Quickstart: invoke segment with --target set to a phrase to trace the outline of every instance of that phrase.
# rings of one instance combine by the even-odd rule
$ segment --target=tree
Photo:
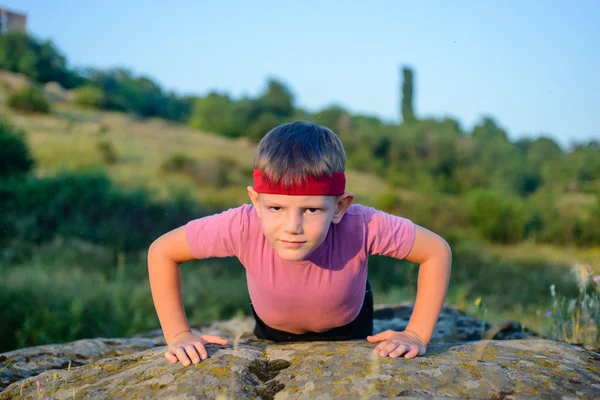
[[[212,92],[205,97],[196,99],[194,103],[192,115],[189,122],[191,127],[204,131],[218,133],[226,136],[237,137],[244,134],[246,129],[246,119],[248,105],[246,101],[235,101],[230,98],[229,95],[216,92]]]
[[[404,123],[410,123],[415,121],[415,117],[413,105],[413,71],[407,67],[403,67],[402,70],[403,75],[402,92],[401,114]]]
[[[24,137],[25,135],[23,131],[17,129],[0,118],[0,178],[18,177],[27,174],[34,165],[34,161],[31,156]]]
[[[7,104],[10,108],[24,112],[45,113],[49,113],[51,108],[50,102],[45,97],[42,89],[36,85],[32,85],[27,87],[26,87],[20,91],[10,95],[7,100]]]
[[[10,32],[4,35],[0,35],[0,69],[7,70],[13,72],[22,73],[32,79],[42,83],[54,81],[67,88],[71,88],[84,82],[79,75],[68,69],[66,59],[54,45],[51,41],[42,42],[29,35],[18,32]]]
[[[294,97],[290,90],[281,82],[272,78],[270,78],[267,83],[267,87],[264,93],[258,99],[262,104],[265,109],[264,111],[275,115],[281,118],[285,118],[294,114]]]

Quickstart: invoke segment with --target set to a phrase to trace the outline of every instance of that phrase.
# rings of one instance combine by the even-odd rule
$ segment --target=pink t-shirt
[[[255,311],[266,324],[274,328],[292,333],[319,332],[347,324],[355,319],[363,305],[367,276],[368,255],[377,254],[402,259],[408,255],[415,237],[415,226],[410,220],[382,212],[373,208],[355,204],[348,209],[340,223],[331,225],[325,241],[302,261],[288,261],[281,258],[268,243],[262,231],[260,219],[252,205],[244,205],[213,215],[191,221],[186,226],[186,237],[193,256],[199,259],[234,256],[245,266],[249,293]]]

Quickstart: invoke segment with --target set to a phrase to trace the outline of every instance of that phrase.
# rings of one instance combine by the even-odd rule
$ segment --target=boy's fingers
[[[393,332],[394,331],[388,330],[383,332],[382,332],[372,336],[367,336],[367,340],[370,342],[377,342],[381,341],[386,340],[390,337]]]
[[[383,341],[378,344],[373,351],[375,353],[379,353],[383,350],[385,349],[385,348],[389,343],[385,341]]]
[[[171,363],[177,363],[178,361],[177,357],[172,353],[169,351],[168,350],[165,354],[166,359]]]
[[[185,346],[185,350],[189,358],[193,364],[200,362],[200,357],[194,346],[190,344]]]
[[[380,355],[385,357],[386,356],[395,351],[401,352],[399,353],[402,354],[405,352],[406,347],[403,345],[398,346],[398,345],[394,343],[390,343],[386,345],[385,345],[380,352]]]
[[[197,351],[199,355],[202,360],[205,360],[208,356],[207,352],[204,346],[201,342],[198,341],[194,343],[194,346]]]
[[[182,347],[177,347],[179,348],[175,349],[175,353],[178,359],[181,363],[182,365],[186,366],[190,364],[191,362],[188,357],[185,351]]]
[[[394,358],[401,356],[406,349],[402,346],[398,346],[398,347],[389,353],[389,357]]]
[[[207,335],[202,335],[202,339],[204,339],[207,343],[224,345],[228,344],[228,340],[225,339],[219,336]]]
[[[408,359],[413,358],[419,355],[419,348],[417,347],[412,347],[405,355],[404,357]]]

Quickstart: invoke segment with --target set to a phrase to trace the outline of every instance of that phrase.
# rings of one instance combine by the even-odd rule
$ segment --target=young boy
[[[218,214],[195,220],[160,237],[149,247],[148,264],[152,296],[168,347],[165,356],[170,363],[180,362],[186,366],[207,358],[206,344],[226,345],[229,341],[217,336],[192,334],[182,304],[179,264],[194,259],[236,256],[245,267],[249,293],[256,322],[254,333],[260,338],[277,341],[366,339],[370,342],[380,342],[373,350],[381,356],[413,358],[425,353],[446,294],[450,275],[451,253],[449,246],[442,238],[406,219],[353,203],[354,195],[345,191],[345,174],[346,158],[342,143],[332,131],[315,123],[294,122],[274,128],[260,141],[255,158],[254,186],[247,189],[252,205],[244,205]],[[406,329],[402,332],[388,331],[372,336],[373,300],[367,277],[367,262],[369,254],[379,254],[419,263],[418,289],[413,313]]]

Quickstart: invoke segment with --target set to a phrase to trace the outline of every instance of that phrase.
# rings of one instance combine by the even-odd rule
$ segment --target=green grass
[[[31,260],[18,264],[0,263],[0,324],[7,328],[0,331],[1,351],[49,343],[59,343],[87,337],[125,337],[159,327],[149,288],[145,252],[116,257],[101,246],[70,240],[58,240],[38,248]],[[453,272],[446,303],[481,318],[482,306],[476,306],[477,298],[486,309],[486,321],[493,324],[506,320],[517,321],[534,330],[541,329],[538,309],[543,314],[552,308],[550,286],[554,284],[560,294],[570,298],[578,295],[577,285],[572,275],[559,265],[546,265],[542,262],[528,264],[500,260],[489,254],[482,254],[477,244],[465,244],[455,248]],[[250,314],[244,268],[234,258],[190,262],[182,265],[182,290],[187,316],[192,324],[230,318],[235,315]],[[383,257],[372,257],[369,266],[369,277],[377,304],[386,304],[414,300],[418,265]]]
[[[122,262],[107,270],[84,262],[60,261],[60,256],[52,260],[39,259],[30,263],[19,265],[0,265],[0,307],[3,311],[0,316],[0,323],[4,328],[0,333],[0,352],[18,348],[50,343],[60,343],[82,338],[99,337],[125,337],[159,327],[151,296],[147,274],[147,267],[140,260]],[[228,318],[248,312],[248,299],[243,268],[232,260],[185,264],[182,268],[182,289],[185,307],[191,324]]]

